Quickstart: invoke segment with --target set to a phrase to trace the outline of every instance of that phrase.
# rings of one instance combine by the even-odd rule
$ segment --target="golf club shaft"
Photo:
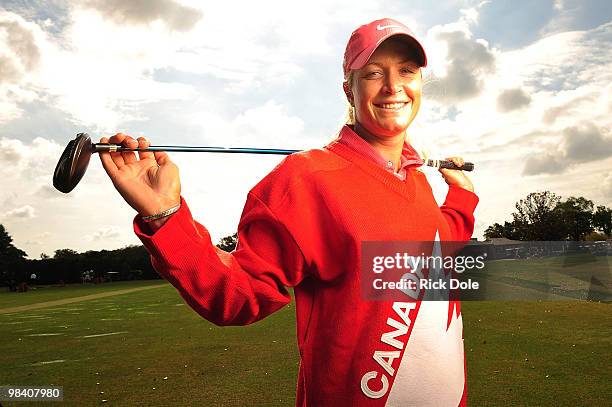
[[[277,149],[247,148],[204,147],[188,146],[150,146],[147,148],[139,148],[131,149],[120,145],[104,143],[93,143],[94,152],[132,152],[136,151],[143,152],[153,152],[157,151],[174,152],[200,152],[223,153],[269,154],[278,155],[288,155],[301,151],[299,150]],[[465,162],[463,166],[459,167],[449,160],[437,160],[427,159],[424,164],[428,166],[439,168],[454,169],[466,171],[472,171],[474,168],[474,164],[469,162]]]
[[[147,148],[140,148],[132,149],[114,144],[96,143],[92,145],[95,149],[94,152],[103,152],[107,151],[112,152],[134,151],[145,152],[151,151],[180,152],[200,152],[223,153],[238,153],[261,154],[265,154],[288,155],[297,152],[301,150],[272,149],[256,148],[236,148],[214,147],[177,146],[150,146]]]

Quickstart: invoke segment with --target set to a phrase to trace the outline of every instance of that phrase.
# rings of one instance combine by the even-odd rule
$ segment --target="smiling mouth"
[[[394,103],[390,103],[374,104],[375,107],[382,109],[390,111],[398,111],[412,104],[410,103],[412,102],[396,102]]]

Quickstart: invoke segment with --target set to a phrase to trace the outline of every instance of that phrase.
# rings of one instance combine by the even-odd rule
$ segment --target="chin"
[[[366,120],[362,120],[357,116],[356,120],[367,132],[374,136],[383,137],[393,137],[403,133],[405,133],[411,122],[411,119],[407,117],[375,117],[363,118]]]
[[[405,133],[409,125],[409,122],[404,122],[400,123],[382,123],[377,125],[378,129],[377,133],[381,135],[390,136],[395,136],[402,133]]]

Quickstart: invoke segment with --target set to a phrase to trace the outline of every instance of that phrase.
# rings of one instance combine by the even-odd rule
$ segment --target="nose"
[[[393,72],[389,72],[386,76],[383,91],[388,94],[391,95],[403,92],[402,81],[398,74]]]

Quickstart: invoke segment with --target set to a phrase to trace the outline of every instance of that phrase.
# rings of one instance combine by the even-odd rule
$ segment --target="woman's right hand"
[[[138,152],[138,159],[133,151],[125,152],[99,152],[103,167],[111,179],[115,187],[128,204],[142,216],[146,216],[156,214],[180,204],[180,181],[178,168],[169,158],[166,152]],[[136,140],[125,134],[119,133],[109,138],[103,137],[99,142],[117,144],[131,149],[148,147],[150,142],[142,136]]]

